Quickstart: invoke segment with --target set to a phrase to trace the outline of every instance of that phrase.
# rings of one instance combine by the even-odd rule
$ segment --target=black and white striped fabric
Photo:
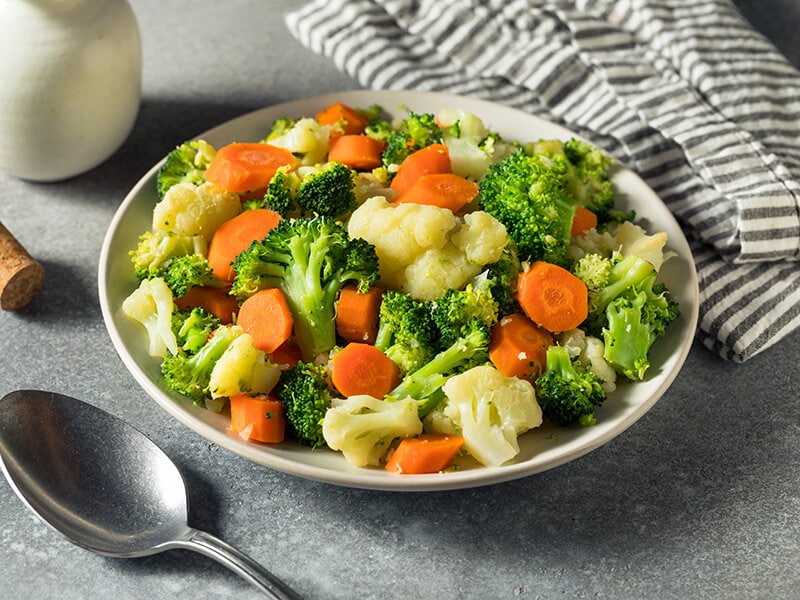
[[[729,0],[317,0],[286,16],[289,28],[302,44],[327,58],[365,87],[376,89],[422,89],[469,95],[519,108],[562,124],[588,139],[637,172],[656,191],[681,223],[691,241],[701,286],[699,337],[705,345],[730,360],[743,361],[772,345],[800,326],[800,209],[800,75],[761,34],[754,31]]]

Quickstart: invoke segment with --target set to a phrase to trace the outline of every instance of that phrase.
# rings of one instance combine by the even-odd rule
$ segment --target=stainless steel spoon
[[[37,390],[19,390],[0,398],[0,465],[14,492],[44,521],[77,545],[106,556],[119,557],[140,557],[178,548],[193,550],[216,560],[244,578],[270,598],[278,600],[300,600],[299,596],[252,559],[214,536],[189,526],[186,489],[181,474],[165,453],[140,431],[105,411],[69,396]]]

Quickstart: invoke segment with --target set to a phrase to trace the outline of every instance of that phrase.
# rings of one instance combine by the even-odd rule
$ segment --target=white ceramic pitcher
[[[55,181],[77,175],[98,165],[114,153],[129,135],[139,110],[141,90],[142,53],[140,33],[135,16],[127,0],[0,0],[0,169],[19,178],[36,181]]]

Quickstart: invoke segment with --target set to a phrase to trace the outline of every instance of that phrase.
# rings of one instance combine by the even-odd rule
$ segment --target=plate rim
[[[622,165],[615,167],[614,178],[635,183],[639,192],[644,192],[658,203],[661,216],[670,220],[668,229],[680,233],[677,240],[670,234],[669,248],[678,251],[688,268],[683,290],[689,294],[689,306],[681,304],[682,329],[689,334],[682,337],[677,348],[667,358],[672,364],[672,370],[656,377],[657,384],[648,397],[624,418],[598,430],[600,435],[585,437],[584,442],[543,462],[516,462],[496,467],[482,467],[452,472],[400,477],[378,469],[361,469],[345,465],[345,471],[294,461],[269,447],[245,442],[196,417],[190,407],[158,386],[132,355],[116,325],[114,311],[108,302],[110,277],[109,268],[112,246],[127,213],[135,204],[145,186],[151,184],[166,155],[143,175],[128,192],[112,217],[102,243],[98,271],[98,290],[103,320],[117,354],[136,381],[153,401],[183,425],[208,440],[246,459],[266,467],[304,478],[345,487],[385,491],[443,491],[491,485],[540,473],[573,461],[616,438],[647,413],[669,388],[681,370],[692,347],[699,316],[699,287],[697,274],[689,245],[678,222],[657,194],[633,171]],[[518,116],[549,131],[547,137],[582,137],[567,128],[516,108],[483,99],[446,93],[405,90],[349,90],[301,98],[261,107],[225,121],[193,137],[214,140],[269,115],[273,118],[282,113],[306,117],[312,106],[318,109],[335,100],[364,107],[377,103],[390,112],[396,110],[384,99],[388,98],[398,107],[405,105],[436,105],[440,107],[465,108],[479,117],[492,128],[480,111],[508,113],[510,118]],[[306,448],[302,452],[316,452]]]

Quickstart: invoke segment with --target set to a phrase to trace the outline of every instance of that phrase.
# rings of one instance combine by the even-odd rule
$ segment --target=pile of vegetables
[[[187,141],[172,151],[159,171],[152,225],[130,254],[139,285],[123,303],[124,313],[142,325],[168,387],[213,411],[230,413],[231,430],[254,443],[277,444],[289,439],[312,448],[328,447],[358,467],[382,467],[402,475],[452,470],[456,456],[467,455],[484,466],[501,466],[519,454],[518,436],[548,421],[560,426],[591,426],[619,378],[633,382],[647,378],[650,350],[680,310],[657,277],[667,254],[665,232],[649,234],[614,207],[610,160],[596,148],[580,140],[508,141],[488,129],[478,116],[453,108],[434,114],[407,113],[393,121],[379,107],[355,108],[336,102],[312,117],[277,119],[258,142],[234,142],[217,149],[202,140]]]

